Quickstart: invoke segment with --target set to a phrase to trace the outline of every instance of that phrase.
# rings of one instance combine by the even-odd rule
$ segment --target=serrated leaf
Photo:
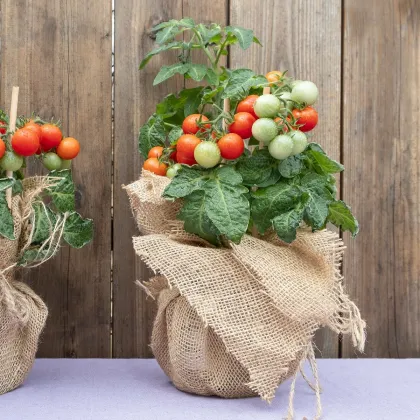
[[[191,65],[188,62],[187,64],[181,63],[175,63],[175,64],[167,66],[162,66],[155,78],[153,82],[154,86],[168,79],[176,74],[181,74],[183,75],[189,71]]]
[[[286,159],[280,162],[278,168],[279,171],[281,175],[285,178],[292,178],[300,174],[304,168],[304,165],[301,158],[299,156],[295,155],[296,156],[290,156]]]
[[[276,217],[294,208],[301,198],[301,190],[296,186],[282,182],[281,182],[266,188],[262,188],[253,193],[253,196],[251,204],[251,214],[255,225],[260,233],[264,233],[272,224],[272,220]]]
[[[169,41],[173,40],[176,35],[180,32],[179,28],[175,25],[170,25],[172,26],[167,26],[163,28],[156,33],[156,42],[159,44],[164,44]]]
[[[0,180],[0,191],[4,191],[12,187],[15,182],[14,178],[3,178],[1,179]]]
[[[201,99],[202,95],[201,94],[203,89],[201,86],[196,88],[186,89],[182,91],[180,95],[184,102],[184,116],[187,117],[187,116],[197,112],[198,108],[201,103]]]
[[[176,20],[172,19],[173,20],[163,22],[154,26],[152,29],[153,32],[156,32],[164,28],[165,28],[178,25],[180,21]]]
[[[248,93],[251,88],[260,84],[268,83],[265,77],[256,75],[252,70],[246,69],[239,69],[231,71],[230,77],[228,78],[227,83],[222,95],[222,98],[229,98],[232,100],[239,100],[244,98]]]
[[[355,237],[359,230],[359,226],[358,222],[352,213],[350,208],[347,204],[340,200],[330,203],[329,208],[328,220],[336,226],[341,228],[344,231],[350,231],[353,237]]]
[[[77,248],[81,248],[87,244],[92,240],[93,236],[93,221],[90,219],[84,219],[76,212],[72,212],[67,218],[65,222],[63,234],[63,239],[72,247]]]
[[[218,231],[228,239],[235,243],[239,243],[241,239],[247,230],[250,216],[250,209],[249,202],[245,195],[249,191],[245,188],[237,185],[235,186],[227,183],[218,178],[210,178],[205,184],[204,188],[205,196],[205,208],[208,216]]]
[[[0,235],[8,239],[13,240],[15,239],[14,234],[14,227],[13,218],[7,203],[5,191],[1,191],[0,194]]]
[[[259,39],[255,36],[253,38],[253,42],[259,45],[260,46],[262,46],[262,44]]]
[[[147,157],[148,153],[152,147],[157,146],[163,146],[166,139],[166,132],[164,123],[162,118],[154,113],[149,119],[141,128],[139,134],[139,150],[145,160]]]
[[[303,209],[300,205],[299,207],[293,209],[274,218],[273,221],[273,227],[280,239],[287,243],[292,243],[296,238],[297,228],[299,227],[303,217]]]
[[[243,181],[241,174],[233,167],[231,166],[224,166],[217,168],[215,171],[215,175],[223,182],[229,184],[233,186],[240,185]]]
[[[57,182],[55,181],[54,185],[46,190],[47,194],[51,196],[54,205],[58,211],[62,213],[75,210],[75,187],[72,178],[71,170],[63,170],[59,171],[51,171],[48,176],[50,178],[62,178]]]
[[[270,176],[262,182],[258,184],[259,189],[260,188],[264,188],[275,184],[279,181],[281,177],[280,173],[276,168],[272,168]]]
[[[318,143],[312,142],[307,145],[307,149],[305,150],[312,150],[317,151],[321,153],[325,154],[324,150],[322,148]]]
[[[203,95],[202,99],[202,103],[207,103],[213,99],[216,95],[220,93],[223,89],[222,87],[219,87],[213,90],[209,89],[205,89],[205,93]]]
[[[195,22],[192,18],[188,17],[184,17],[179,21],[179,25],[184,27],[191,28],[195,26]]]
[[[255,150],[251,157],[245,157],[239,160],[236,165],[236,169],[242,176],[244,185],[253,186],[259,186],[264,184],[272,175],[273,168],[277,172],[278,161],[270,155],[267,149],[263,149],[259,150]]]
[[[252,30],[243,28],[238,26],[227,26],[225,29],[227,33],[234,35],[237,39],[240,46],[244,50],[248,48],[252,45],[254,37],[253,32]]]
[[[32,242],[34,244],[40,244],[49,238],[54,229],[57,219],[57,218],[54,212],[41,202],[35,202],[32,207],[33,207],[34,214]]]
[[[190,167],[184,166],[182,170],[178,172],[176,177],[172,179],[171,183],[166,187],[163,193],[163,197],[173,199],[186,197],[193,192],[197,190],[202,188],[205,182],[208,178],[208,174],[204,171]]]
[[[213,38],[220,34],[221,33],[221,29],[219,25],[213,25],[210,27],[208,27],[203,24],[199,24],[198,26],[197,24],[197,29],[199,32],[202,38],[204,43],[206,44],[213,40]]]
[[[210,68],[207,68],[207,71],[205,77],[206,81],[211,85],[216,85],[218,82],[218,76],[214,70]]]
[[[191,64],[189,69],[187,73],[193,80],[198,82],[203,80],[207,72],[208,67],[202,64]]]
[[[184,228],[187,232],[195,234],[215,245],[219,245],[218,235],[220,234],[208,216],[207,213],[205,204],[206,200],[204,191],[196,191],[191,194],[184,200],[184,204],[178,215],[178,219],[184,221]]]
[[[23,187],[22,183],[20,179],[15,179],[12,188],[12,195],[14,196],[19,194],[22,193],[23,189]]]
[[[38,246],[31,246],[29,249],[25,250],[23,254],[20,258],[18,262],[18,266],[26,266],[27,264],[34,263],[46,260],[48,258],[53,256],[57,252],[59,248],[54,247],[42,249]]]
[[[184,133],[181,127],[175,127],[173,128],[172,128],[168,135],[168,139],[170,143],[171,144],[178,140],[180,136],[184,134]]]
[[[325,154],[319,151],[311,149],[313,150],[308,150],[305,154],[311,159],[314,166],[317,170],[319,172],[327,174],[332,173],[336,173],[340,172],[344,170],[344,166],[338,162],[330,158]]]
[[[143,69],[154,56],[162,52],[173,49],[181,48],[183,44],[182,42],[176,41],[161,46],[147,53],[140,64],[139,69]]]

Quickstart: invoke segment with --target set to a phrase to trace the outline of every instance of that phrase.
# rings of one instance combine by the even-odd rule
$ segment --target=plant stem
[[[220,59],[225,46],[226,46],[227,40],[227,36],[225,40],[222,44],[221,43],[220,49],[216,57],[215,65],[217,68],[218,63]]]

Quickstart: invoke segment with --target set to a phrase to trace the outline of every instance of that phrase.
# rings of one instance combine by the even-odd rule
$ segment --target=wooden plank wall
[[[245,53],[232,49],[229,67],[248,67],[264,73],[272,69],[287,70],[296,78],[313,80],[322,92],[317,106],[321,120],[313,136],[334,157],[343,161],[347,169],[341,180],[340,193],[359,217],[362,232],[355,241],[344,235],[347,250],[343,270],[348,291],[360,307],[369,327],[365,357],[420,357],[420,253],[419,114],[420,64],[419,33],[420,5],[414,0],[310,0],[263,0],[257,4],[251,0],[215,0],[210,3],[199,0],[119,0],[115,2],[115,56],[114,87],[112,91],[112,1],[2,0],[0,4],[0,106],[7,109],[12,86],[18,84],[21,89],[19,113],[28,113],[35,110],[47,118],[54,116],[63,119],[65,132],[81,140],[82,152],[74,167],[78,193],[77,206],[82,213],[95,219],[95,241],[81,252],[62,248],[59,258],[23,276],[48,303],[50,315],[39,351],[40,357],[151,357],[148,345],[155,307],[134,284],[135,279],[146,280],[150,273],[133,255],[131,237],[137,234],[122,184],[128,184],[140,176],[141,162],[137,149],[137,131],[165,94],[182,88],[183,82],[179,79],[151,87],[157,68],[174,58],[167,55],[154,58],[146,70],[139,72],[138,65],[143,55],[154,46],[152,26],[164,20],[189,16],[199,21],[237,24],[255,29],[265,47],[254,46]],[[348,339],[339,342],[338,336],[323,330],[316,338],[321,357],[357,357]],[[112,120],[112,96],[115,106]]]

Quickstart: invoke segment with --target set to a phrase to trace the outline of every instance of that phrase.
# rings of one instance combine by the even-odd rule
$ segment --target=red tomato
[[[23,128],[35,132],[38,136],[40,140],[41,138],[42,133],[41,126],[31,121],[29,121],[29,122],[25,124]]]
[[[316,110],[310,106],[309,106],[301,110],[295,109],[291,112],[296,120],[296,124],[302,126],[298,128],[300,131],[305,132],[312,130],[317,124],[318,120],[318,114]]]
[[[204,115],[200,114],[191,114],[185,118],[182,124],[182,128],[185,134],[196,134],[198,131],[203,132],[207,129],[208,129],[212,128],[210,124],[205,124],[200,130],[200,128],[197,123],[197,121],[205,122],[210,120]]]
[[[169,159],[174,161],[177,162],[177,154],[176,150],[174,151],[170,154]]]
[[[229,159],[231,160],[236,159],[241,156],[244,150],[244,142],[242,137],[235,133],[231,133],[223,136],[217,143],[220,149],[221,155],[224,159]]]
[[[201,143],[200,139],[194,135],[190,134],[184,134],[178,139],[176,147],[177,153],[183,154],[185,158],[190,159],[194,159],[194,150],[197,145]],[[178,159],[178,162],[182,163],[184,162],[180,162]]]
[[[258,116],[255,114],[254,109],[254,104],[256,100],[257,100],[259,96],[257,95],[250,95],[241,101],[240,101],[237,107],[236,112],[247,112],[251,114],[254,118],[258,119]]]
[[[181,152],[177,152],[176,157],[176,161],[179,163],[189,165],[191,166],[197,164],[197,163],[194,157],[192,158],[187,156],[183,153]]]
[[[155,146],[150,149],[148,153],[148,158],[154,157],[159,158],[162,156],[163,152],[163,147],[161,146]]]
[[[62,139],[62,133],[60,128],[55,125],[51,124],[46,124],[41,126],[41,133],[40,142],[42,150],[47,151],[58,146]]]
[[[57,151],[58,156],[63,159],[68,160],[74,159],[78,154],[80,151],[80,146],[79,142],[75,139],[70,137],[66,138],[64,138],[59,144],[56,151]]]
[[[6,149],[6,147],[4,141],[0,139],[0,159],[4,156]]]
[[[165,176],[167,171],[167,166],[165,163],[161,162],[156,157],[152,157],[147,159],[144,163],[143,167],[144,169],[149,171],[155,173],[156,175]]]
[[[253,115],[248,112],[240,112],[234,115],[234,121],[229,127],[229,132],[238,134],[240,136],[244,139],[250,138],[252,135],[252,126],[256,119]]]
[[[24,129],[19,129],[13,134],[12,139],[12,147],[14,151],[18,154],[22,156],[30,156],[36,153],[40,145],[40,141],[38,136],[34,131],[28,130]]]
[[[4,121],[0,120],[0,134],[5,134],[7,131],[7,123]]]

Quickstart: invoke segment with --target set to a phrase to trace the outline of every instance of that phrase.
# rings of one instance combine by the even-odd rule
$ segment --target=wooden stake
[[[223,111],[227,113],[231,112],[230,111],[230,100],[229,98],[225,98],[223,104]],[[223,119],[222,126],[223,130],[226,131],[227,129],[227,124],[226,119]]]
[[[14,132],[16,128],[17,111],[18,103],[19,87],[15,86],[14,86],[12,90],[12,91],[11,105],[9,119],[10,117],[9,124],[9,131]],[[11,208],[12,196],[12,188],[9,188],[6,192],[6,198],[8,205],[9,208]],[[5,175],[9,178],[13,178],[13,172],[11,171],[7,171]]]

